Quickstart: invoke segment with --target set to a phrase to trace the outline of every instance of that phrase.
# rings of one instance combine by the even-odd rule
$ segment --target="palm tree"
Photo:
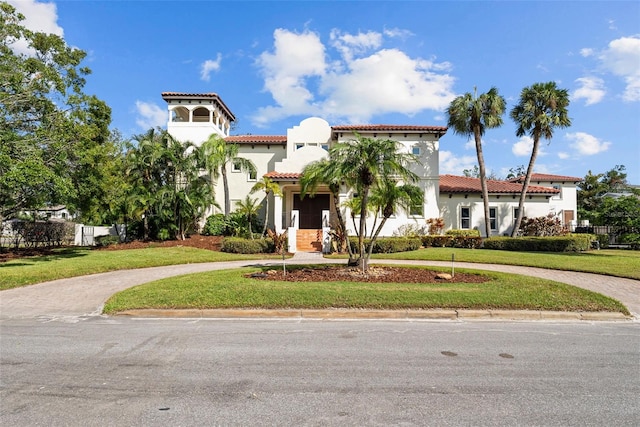
[[[265,195],[265,217],[263,230],[262,234],[266,236],[266,232],[269,218],[269,203],[270,195],[279,196],[281,197],[283,194],[281,189],[279,185],[267,177],[264,177],[254,185],[250,191],[250,195],[257,191],[264,191]]]
[[[516,136],[521,137],[528,134],[533,140],[533,148],[519,199],[518,214],[511,235],[512,237],[516,236],[522,220],[524,203],[539,148],[540,138],[551,139],[555,128],[562,128],[571,126],[571,121],[568,115],[569,95],[567,89],[558,89],[555,82],[536,83],[529,87],[524,88],[521,93],[519,102],[512,110],[510,114],[517,126]]]
[[[238,156],[239,152],[239,145],[235,144],[228,144],[220,135],[213,133],[202,145],[203,154],[205,167],[210,175],[213,187],[213,180],[222,176],[224,196],[224,213],[227,217],[230,212],[230,199],[227,175],[227,168],[230,163],[244,172],[256,173],[255,165],[249,160]]]
[[[505,111],[505,100],[493,86],[487,93],[478,96],[474,87],[474,94],[467,93],[454,99],[448,108],[448,126],[457,134],[469,137],[473,135],[475,142],[483,201],[486,238],[491,234],[486,170],[483,153],[482,138],[486,129],[500,127],[503,123],[502,117]]]
[[[252,221],[257,215],[260,206],[257,202],[258,199],[251,199],[249,195],[247,195],[244,200],[237,202],[237,207],[236,211],[242,215],[247,220],[250,238],[253,239],[252,225]]]
[[[416,182],[418,178],[416,174],[409,170],[407,166],[410,162],[418,163],[417,156],[402,151],[399,143],[392,140],[386,140],[364,137],[356,134],[356,139],[335,144],[330,150],[329,155],[330,162],[335,162],[334,166],[338,176],[342,176],[345,182],[351,185],[356,191],[361,199],[360,220],[358,235],[358,256],[357,263],[367,270],[367,258],[363,248],[364,244],[366,217],[369,195],[372,186],[382,180],[393,179],[401,180],[408,183]]]
[[[418,186],[410,184],[399,184],[393,179],[380,180],[378,185],[373,189],[371,198],[376,200],[376,205],[380,208],[382,215],[382,219],[372,236],[367,255],[367,259],[370,258],[373,248],[373,244],[377,238],[388,218],[394,214],[398,206],[409,212],[412,206],[421,205],[424,201],[424,193]]]
[[[311,197],[315,194],[320,184],[327,185],[332,196],[333,204],[338,222],[336,235],[340,237],[344,241],[339,242],[341,247],[345,242],[351,259],[353,259],[353,254],[351,246],[348,241],[348,236],[346,224],[340,206],[340,187],[342,183],[342,177],[335,167],[335,163],[326,159],[322,159],[309,164],[303,169],[300,181],[301,189],[301,198],[304,198],[308,193]]]

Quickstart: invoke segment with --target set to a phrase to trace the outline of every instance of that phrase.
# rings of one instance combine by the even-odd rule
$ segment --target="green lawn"
[[[109,251],[90,250],[83,248],[72,248],[59,250],[53,255],[24,258],[15,260],[0,264],[0,290],[58,279],[117,270],[181,264],[252,259],[263,259],[265,255],[238,255],[186,247],[173,247],[169,248],[155,248]]]
[[[520,309],[562,311],[606,311],[628,313],[625,307],[611,298],[575,287],[543,279],[508,274],[460,269],[459,272],[476,273],[489,278],[488,282],[478,284],[450,283],[426,284],[406,284],[335,282],[295,282],[269,281],[244,277],[245,273],[259,271],[256,267],[192,274],[165,279],[135,287],[116,294],[105,305],[104,313],[113,313],[129,309],[157,308],[162,309],[251,308],[278,309],[294,308],[299,309],[349,308],[372,309],[429,309],[438,308],[461,309]]]
[[[527,266],[561,270],[578,271],[636,279],[640,279],[640,251],[624,250],[603,250],[578,253],[519,252],[481,249],[428,248],[414,251],[390,254],[379,254],[373,255],[374,259],[430,260],[435,261],[450,261],[453,253],[457,262],[468,262]]]

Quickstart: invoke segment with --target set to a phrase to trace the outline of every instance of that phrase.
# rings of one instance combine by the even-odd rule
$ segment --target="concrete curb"
[[[276,318],[326,320],[368,319],[427,320],[491,321],[500,320],[519,321],[634,321],[633,317],[617,312],[570,312],[523,310],[373,310],[339,309],[317,310],[283,309],[277,310],[255,309],[141,309],[139,310],[128,310],[110,315],[137,318],[201,318],[224,319],[261,318]]]

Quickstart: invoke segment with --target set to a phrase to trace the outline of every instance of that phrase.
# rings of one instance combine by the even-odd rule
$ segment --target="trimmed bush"
[[[446,230],[445,235],[456,237],[462,236],[463,237],[480,237],[480,231],[477,229],[450,229],[452,230]]]
[[[119,236],[107,235],[103,235],[105,236],[99,236],[95,238],[96,246],[100,247],[104,247],[109,246],[120,243],[120,239]]]
[[[450,230],[444,235],[431,235],[422,237],[422,243],[424,247],[447,247],[472,249],[481,248],[483,241],[479,234],[479,230]]]
[[[453,236],[449,235],[435,235],[437,236],[432,236],[431,242],[431,246],[436,247],[448,247],[453,239]]]
[[[597,233],[596,238],[599,243],[599,247],[602,249],[607,249],[609,246],[610,238],[608,234],[598,234]]]
[[[201,233],[205,235],[216,236],[220,236],[224,235],[227,228],[227,222],[224,214],[213,214],[208,217]]]
[[[245,254],[268,253],[274,253],[275,246],[272,239],[268,238],[258,239],[248,239],[233,237],[228,237],[223,240],[221,247],[222,252]]]
[[[492,237],[484,240],[484,249],[492,249],[514,251],[533,251],[556,252],[580,252],[589,250],[591,247],[591,242],[595,240],[595,236],[590,234],[572,234],[574,235],[545,237],[521,237],[517,238],[505,237]]]
[[[376,239],[373,248],[372,253],[392,253],[410,251],[419,249],[422,244],[421,238],[417,237],[386,237]],[[349,240],[353,251],[357,252],[358,239],[352,236]],[[365,250],[368,250],[371,240],[366,238],[364,242],[365,246]]]

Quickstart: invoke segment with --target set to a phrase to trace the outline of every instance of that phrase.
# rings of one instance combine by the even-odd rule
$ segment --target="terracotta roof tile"
[[[225,138],[225,141],[229,143],[246,144],[259,144],[263,145],[268,144],[287,144],[287,136],[271,135],[239,135],[237,136],[230,136]]]
[[[406,125],[373,124],[361,124],[359,125],[344,125],[332,126],[332,131],[377,131],[382,132],[387,131],[404,132],[402,131],[413,132],[436,133],[445,134],[448,128],[443,126],[428,126]]]
[[[273,180],[299,180],[302,174],[300,173],[287,172],[283,172],[271,171],[264,175],[264,176],[272,179]]]
[[[461,176],[447,175],[440,175],[440,180],[439,189],[441,193],[481,193],[480,179]],[[492,194],[519,194],[522,188],[521,184],[509,181],[493,180],[487,180],[488,192]],[[556,194],[561,191],[550,187],[534,186],[529,185],[527,194]]]
[[[558,175],[548,174],[533,173],[531,177],[531,181],[557,182],[578,182],[582,181],[582,178],[576,177]],[[525,177],[524,175],[510,180],[508,181],[512,182],[524,182]]]

